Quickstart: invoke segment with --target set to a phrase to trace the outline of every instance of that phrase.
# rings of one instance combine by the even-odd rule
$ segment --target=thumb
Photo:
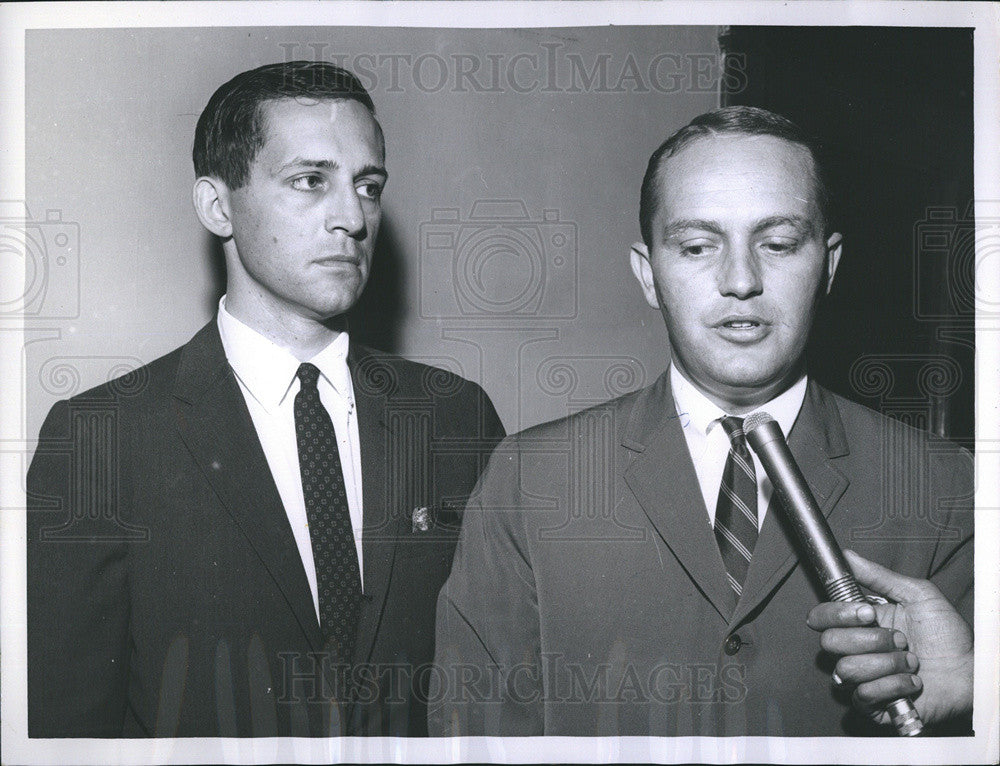
[[[928,596],[926,586],[931,584],[926,581],[902,575],[888,568],[864,558],[850,550],[844,550],[845,555],[858,583],[896,603],[905,603],[920,600]]]

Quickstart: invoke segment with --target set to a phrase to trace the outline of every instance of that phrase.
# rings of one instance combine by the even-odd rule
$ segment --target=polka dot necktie
[[[721,424],[729,437],[731,445],[724,468],[717,504],[714,531],[727,573],[727,579],[738,599],[741,594],[758,534],[757,509],[757,485],[754,464],[744,436],[742,419],[730,415],[721,419]]]
[[[359,563],[352,529],[345,485],[334,426],[329,414],[321,402],[317,386],[320,370],[310,363],[302,363],[296,372],[302,386],[294,401],[294,415],[302,485],[317,578],[320,623],[333,664],[351,663],[362,595]]]

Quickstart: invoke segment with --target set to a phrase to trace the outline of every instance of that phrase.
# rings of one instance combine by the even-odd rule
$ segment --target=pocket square
[[[412,510],[411,515],[412,524],[411,529],[413,533],[429,531],[431,524],[430,510],[426,507],[417,507]]]

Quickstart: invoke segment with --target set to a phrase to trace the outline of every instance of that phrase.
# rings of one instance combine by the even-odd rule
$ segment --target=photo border
[[[989,763],[997,759],[1000,618],[996,602],[1000,587],[1000,525],[996,512],[976,514],[976,653],[974,738],[883,739],[829,738],[590,737],[409,739],[379,738],[283,739],[27,740],[26,698],[24,458],[34,447],[25,441],[25,379],[9,373],[23,368],[23,325],[6,323],[0,331],[0,369],[5,372],[0,411],[0,525],[2,629],[0,730],[3,763],[256,763],[405,762],[420,763],[478,761],[517,763],[678,762]],[[1,84],[5,107],[0,138],[0,183],[8,200],[25,198],[25,31],[40,28],[343,26],[380,26],[508,28],[622,25],[901,26],[974,27],[975,85],[975,199],[1000,200],[1000,40],[997,3],[959,3],[855,2],[716,2],[330,2],[47,3],[0,6]],[[1000,509],[1000,419],[997,386],[1000,363],[1000,325],[976,317],[976,507],[985,511]],[[979,268],[976,281],[984,294],[1000,296],[1000,269]]]

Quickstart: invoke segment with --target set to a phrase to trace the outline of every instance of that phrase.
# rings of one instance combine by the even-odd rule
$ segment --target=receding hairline
[[[290,96],[278,95],[260,99],[256,105],[256,115],[261,121],[261,128],[267,127],[267,107],[273,104],[292,102],[306,107],[317,106],[339,102],[356,103],[370,116],[384,142],[384,132],[375,111],[358,99],[347,95],[342,96],[336,95],[315,97],[311,96]]]
[[[770,139],[796,148],[804,155],[808,162],[807,166],[812,188],[811,201],[820,219],[821,234],[829,224],[823,202],[823,184],[819,162],[811,147],[806,143],[768,133],[763,133],[735,130],[721,130],[713,128],[703,134],[690,137],[670,153],[658,157],[653,176],[654,187],[651,191],[656,204],[651,216],[651,223],[662,206],[662,185],[668,162],[681,156],[688,149],[703,142],[721,139],[742,139],[758,141],[762,139]]]
[[[375,127],[383,159],[385,158],[386,148],[384,132],[375,111],[358,99],[350,96],[339,96],[335,95],[318,97],[310,96],[286,96],[280,95],[261,99],[256,106],[256,118],[259,122],[261,141],[261,148],[265,145],[270,135],[269,112],[267,106],[284,102],[293,102],[305,106],[316,106],[336,102],[355,102],[370,116]],[[259,149],[254,156],[258,155]]]

